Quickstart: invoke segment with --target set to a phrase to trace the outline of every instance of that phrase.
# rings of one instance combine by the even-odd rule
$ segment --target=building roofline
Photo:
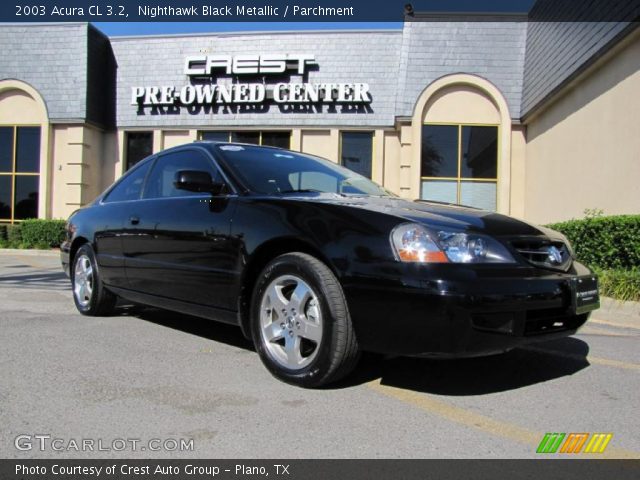
[[[529,17],[527,12],[518,13],[516,12],[415,12],[411,15],[405,15],[405,21],[409,22],[414,21],[456,21],[460,22],[467,21],[527,21]]]
[[[167,34],[135,35],[109,36],[110,41],[163,38],[182,38],[205,37],[220,37],[243,36],[280,35],[316,34],[351,34],[355,33],[360,34],[402,34],[402,28],[396,29],[366,29],[322,30],[281,30],[267,31],[205,32],[179,33]]]

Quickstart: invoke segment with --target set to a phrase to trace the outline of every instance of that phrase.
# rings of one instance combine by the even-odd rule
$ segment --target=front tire
[[[76,307],[81,314],[89,316],[105,316],[112,313],[116,304],[117,298],[113,293],[105,289],[99,275],[95,254],[92,248],[89,244],[84,244],[79,248],[74,257],[71,272],[71,277],[73,292],[73,296]]]
[[[359,357],[359,350],[342,288],[336,277],[326,265],[313,256],[303,253],[290,253],[278,257],[269,263],[261,273],[253,292],[251,304],[251,327],[254,343],[262,361],[274,376],[286,382],[309,388],[322,386],[341,379],[353,370]]]

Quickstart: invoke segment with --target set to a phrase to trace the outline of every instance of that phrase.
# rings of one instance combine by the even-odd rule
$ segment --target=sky
[[[217,32],[305,30],[370,29],[402,29],[402,22],[249,22],[243,23],[231,22],[97,22],[93,24],[108,36],[170,34]],[[527,12],[536,0],[405,0],[397,2],[400,9],[405,3],[412,3],[416,11],[449,12]]]

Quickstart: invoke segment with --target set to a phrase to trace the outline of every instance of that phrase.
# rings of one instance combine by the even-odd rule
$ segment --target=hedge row
[[[568,238],[575,250],[577,258],[588,266],[601,270],[608,270],[612,269],[627,270],[640,267],[640,215],[623,215],[621,216],[601,216],[579,220],[575,220],[548,225],[549,227],[562,233]]]
[[[598,276],[600,292],[601,295],[625,301],[640,301],[640,269],[620,270],[600,270],[596,269]]]
[[[65,237],[65,220],[28,219],[13,225],[0,225],[0,247],[11,248],[37,248],[46,249],[60,246]]]

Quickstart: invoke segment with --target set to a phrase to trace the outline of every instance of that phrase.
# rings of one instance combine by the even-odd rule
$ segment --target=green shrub
[[[640,269],[632,269],[628,270],[596,270],[598,275],[600,292],[601,295],[624,301],[640,301]]]
[[[7,239],[7,225],[5,224],[0,224],[0,241],[6,241]]]
[[[28,248],[43,248],[58,247],[65,238],[65,226],[66,222],[63,220],[28,219],[21,222],[20,226],[22,242]]]
[[[7,225],[7,240],[9,248],[16,248],[22,243],[21,224],[15,224],[13,225]]]
[[[568,238],[575,250],[577,258],[583,263],[593,268],[603,270],[624,270],[636,268],[640,268],[640,215],[602,216],[595,214],[581,220],[575,220],[549,225],[549,227],[562,233]]]

